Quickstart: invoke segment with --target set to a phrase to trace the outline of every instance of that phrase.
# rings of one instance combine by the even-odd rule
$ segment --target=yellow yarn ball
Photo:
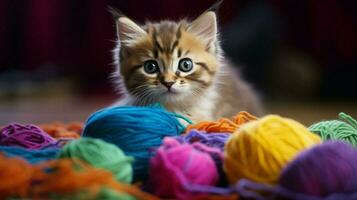
[[[296,156],[301,151],[321,142],[320,137],[315,134],[311,133],[308,129],[298,122],[291,119],[285,118],[275,115],[268,115],[258,120],[250,122],[244,125],[233,134],[227,142],[225,147],[224,162],[224,170],[230,183],[233,184],[243,178],[252,180],[261,183],[276,184],[280,175],[282,168]]]

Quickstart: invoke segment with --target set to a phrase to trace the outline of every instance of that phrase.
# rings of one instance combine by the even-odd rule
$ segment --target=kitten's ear
[[[138,25],[133,21],[124,15],[120,12],[112,8],[109,8],[109,10],[112,14],[116,23],[117,35],[120,42],[124,45],[129,45],[134,41],[140,37],[144,36],[148,33],[144,30]]]
[[[144,30],[138,25],[130,19],[126,17],[119,17],[116,22],[117,30],[117,34],[119,39],[122,44],[127,45],[128,45],[139,38],[146,35],[148,33]]]
[[[217,22],[216,13],[212,11],[207,11],[201,15],[190,24],[187,31],[197,36],[203,40],[209,45],[214,44],[215,41],[216,43],[217,37]]]
[[[208,46],[214,45],[214,44],[217,40],[217,13],[219,8],[223,1],[224,0],[219,0],[197,18],[189,25],[188,31],[194,34],[199,37],[206,42]]]

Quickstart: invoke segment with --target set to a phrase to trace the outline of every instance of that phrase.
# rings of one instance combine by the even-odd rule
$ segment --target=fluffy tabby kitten
[[[142,106],[158,102],[165,106],[168,110],[183,114],[194,121],[213,120],[223,117],[231,117],[239,111],[244,110],[257,114],[261,111],[257,97],[250,87],[240,76],[231,64],[223,57],[223,53],[219,43],[217,28],[216,11],[209,9],[193,21],[182,20],[178,22],[168,21],[163,21],[156,23],[147,22],[144,26],[140,26],[126,16],[117,15],[116,20],[118,40],[117,46],[114,52],[115,63],[117,67],[114,78],[123,82],[119,86],[124,96],[122,100],[116,105],[131,105]]]

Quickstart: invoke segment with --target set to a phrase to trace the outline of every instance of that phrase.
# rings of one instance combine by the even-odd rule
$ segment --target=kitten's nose
[[[168,81],[170,82],[163,81],[162,84],[165,85],[169,90],[175,82],[173,81]]]

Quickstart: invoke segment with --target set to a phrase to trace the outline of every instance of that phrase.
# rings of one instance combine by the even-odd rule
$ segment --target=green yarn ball
[[[99,193],[98,195],[97,193],[96,199],[101,200],[134,200],[137,199],[128,194],[118,192],[114,190],[107,188],[103,188]]]
[[[309,129],[312,132],[321,136],[322,140],[326,141],[327,140],[339,140],[344,141],[356,147],[357,147],[357,121],[350,116],[342,112],[339,115],[339,120],[335,120],[323,121],[316,123],[310,126]]]
[[[63,147],[59,153],[59,158],[77,158],[84,161],[93,166],[99,168],[107,170],[113,173],[117,181],[125,183],[131,183],[133,177],[133,173],[132,164],[133,158],[125,155],[121,149],[114,145],[99,139],[89,138],[83,138],[69,142]]]
[[[64,194],[60,195],[56,194],[48,195],[51,196],[47,199],[60,200],[135,200],[136,198],[128,194],[119,192],[107,187],[103,187],[96,193],[98,194],[92,194],[90,193],[94,191],[82,190],[82,191],[70,194]],[[17,199],[15,200],[19,200],[21,199]],[[14,200],[16,199],[11,199]]]

